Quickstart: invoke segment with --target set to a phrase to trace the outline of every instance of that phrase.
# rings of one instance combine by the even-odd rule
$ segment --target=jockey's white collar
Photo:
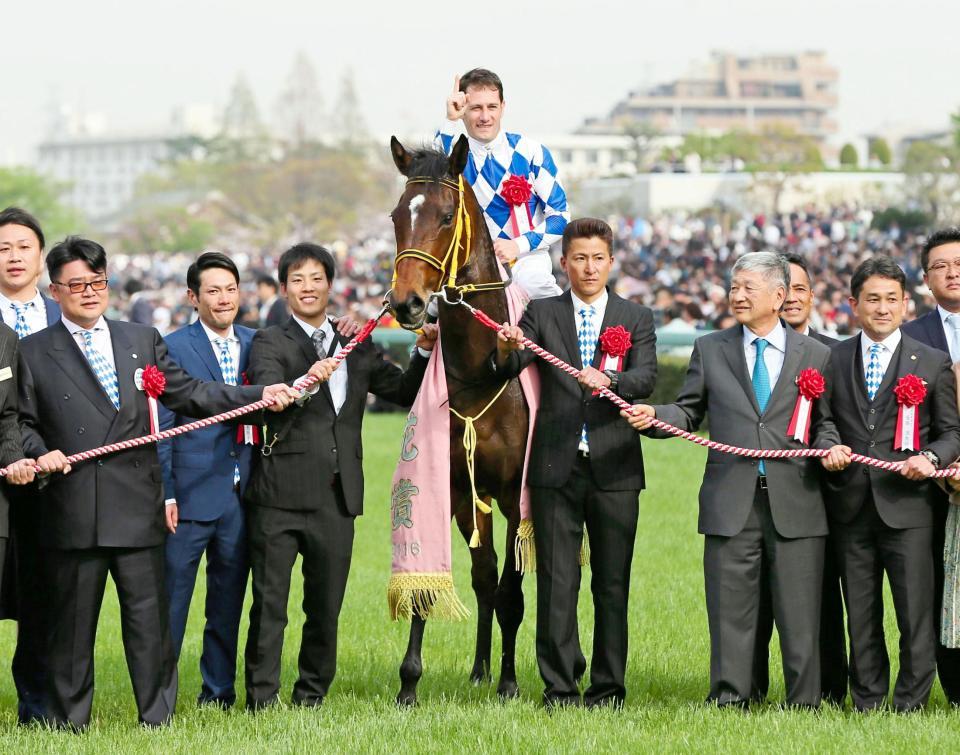
[[[496,137],[488,143],[481,142],[468,135],[468,141],[470,149],[474,156],[476,162],[481,165],[488,155],[497,153],[506,142],[506,137],[502,127]]]

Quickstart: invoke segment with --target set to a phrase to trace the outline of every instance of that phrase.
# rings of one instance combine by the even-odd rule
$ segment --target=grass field
[[[928,711],[911,717],[884,713],[860,715],[829,708],[819,713],[785,712],[770,704],[746,714],[713,709],[702,703],[708,688],[708,640],[701,573],[701,539],[696,533],[696,499],[705,451],[679,440],[643,442],[650,489],[641,496],[641,512],[632,583],[627,705],[621,713],[565,710],[548,714],[539,705],[541,686],[534,659],[535,579],[525,580],[527,613],[517,642],[521,700],[500,704],[493,685],[468,685],[474,639],[473,623],[428,623],[419,706],[412,710],[397,710],[398,666],[406,644],[407,625],[387,621],[385,587],[389,571],[388,488],[402,428],[400,415],[371,415],[366,423],[367,514],[358,521],[354,561],[341,621],[338,677],[323,709],[307,711],[285,707],[252,717],[238,708],[228,713],[196,708],[204,588],[198,584],[180,666],[180,699],[176,722],[163,732],[139,729],[121,646],[115,594],[108,590],[97,643],[97,683],[92,726],[82,736],[16,727],[16,694],[8,670],[15,637],[15,624],[0,622],[0,752],[326,752],[570,752],[659,751],[911,752],[957,751],[960,715],[948,710],[938,684]],[[293,594],[283,671],[283,698],[288,701],[294,678],[302,617],[298,582]],[[473,606],[466,545],[456,542],[455,557],[458,590],[468,605]],[[580,610],[584,648],[591,644],[592,610],[586,579]],[[773,652],[771,700],[783,699],[783,684],[778,652]],[[888,610],[888,645],[894,654],[897,636]],[[494,659],[500,654],[495,636]]]

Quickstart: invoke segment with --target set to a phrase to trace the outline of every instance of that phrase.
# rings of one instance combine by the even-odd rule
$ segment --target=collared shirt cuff
[[[518,247],[518,256],[527,253],[531,251],[531,246],[527,236],[524,234],[514,239],[514,240]]]
[[[165,506],[175,505],[177,500],[173,498],[169,498],[165,500]]]
[[[432,351],[429,351],[417,346],[417,350],[420,355],[421,356],[428,359],[430,358]]]

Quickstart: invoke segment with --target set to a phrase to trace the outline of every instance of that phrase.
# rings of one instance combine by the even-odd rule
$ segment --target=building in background
[[[714,52],[708,63],[696,67],[685,77],[644,90],[631,92],[625,99],[616,104],[607,117],[587,119],[579,131],[585,134],[621,134],[630,123],[644,124],[661,134],[682,136],[691,133],[719,134],[734,129],[757,131],[771,125],[784,125],[823,142],[838,130],[834,115],[838,103],[837,92],[838,71],[827,62],[824,52],[808,52],[744,57],[724,52]]]

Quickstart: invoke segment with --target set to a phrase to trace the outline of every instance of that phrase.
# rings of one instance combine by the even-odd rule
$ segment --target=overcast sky
[[[448,0],[382,2],[311,0],[162,0],[151,2],[92,0],[74,3],[38,1],[13,4],[4,14],[2,44],[5,101],[0,112],[0,162],[32,162],[34,147],[47,130],[51,102],[58,101],[104,115],[112,131],[164,127],[174,106],[195,103],[223,104],[238,71],[247,74],[266,118],[298,49],[306,52],[317,67],[326,103],[334,101],[341,71],[352,67],[368,126],[374,134],[428,132],[439,122],[454,73],[476,66],[490,67],[504,79],[507,104],[505,122],[509,128],[539,134],[563,133],[576,127],[588,115],[604,115],[631,87],[680,76],[693,60],[706,59],[710,50],[723,48],[740,54],[823,49],[840,72],[838,121],[844,135],[855,135],[889,122],[941,128],[960,104],[956,31],[960,24],[960,3],[941,0],[671,0],[657,3],[603,0],[570,0],[455,2]]]

